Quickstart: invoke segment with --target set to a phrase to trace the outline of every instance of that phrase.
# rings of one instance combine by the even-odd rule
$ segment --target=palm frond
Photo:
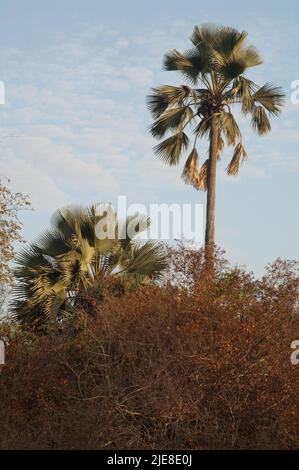
[[[30,270],[26,271],[26,265],[25,265],[20,278],[20,270],[17,277],[18,282],[14,290],[10,306],[11,313],[13,317],[22,322],[31,323],[36,322],[40,323],[46,321],[51,318],[57,319],[58,310],[63,303],[65,303],[67,295],[66,291],[66,287],[61,280],[61,273],[50,266],[41,266],[35,269],[34,273]]]
[[[211,24],[205,24],[200,26],[196,25],[193,30],[192,34],[190,38],[191,41],[195,47],[199,48],[199,52],[201,49],[202,44],[207,44],[212,46],[213,45],[214,37],[216,30],[216,29],[215,25]]]
[[[186,122],[191,121],[194,116],[191,107],[182,107],[180,108],[171,108],[166,111],[154,122],[150,128],[151,133],[154,137],[159,138],[163,137],[168,130],[181,130]]]
[[[118,245],[118,232],[117,215],[111,203],[102,203],[94,205],[96,208],[95,213],[95,217],[93,222],[91,226],[91,231],[93,234],[93,238],[89,241],[91,245],[96,249],[97,257],[99,253],[105,253],[115,249]]]
[[[197,136],[201,138],[204,137],[208,136],[210,131],[210,121],[208,118],[204,118],[200,120],[200,121],[196,126],[193,131]]]
[[[33,243],[29,243],[29,244],[20,250],[17,255],[15,259],[16,268],[15,271],[18,276],[21,277],[25,274],[30,273],[34,273],[35,270],[41,267],[49,267],[50,265],[49,259],[45,256],[41,250],[37,245]]]
[[[200,26],[195,26],[192,34],[190,39],[193,44],[201,49],[201,45],[208,47],[224,55],[228,56],[234,52],[236,52],[243,46],[248,34],[246,31],[239,32],[235,29],[231,27],[221,26],[213,24],[204,24]]]
[[[281,87],[276,87],[269,83],[267,83],[261,87],[254,93],[253,98],[254,102],[258,102],[261,105],[272,115],[276,116],[280,114],[282,106],[283,106],[285,98],[285,94],[283,92]]]
[[[186,77],[188,81],[195,84],[200,77],[201,79],[201,75],[204,75],[208,73],[210,69],[210,64],[209,55],[203,52],[204,51],[199,52],[198,48],[194,47],[186,51],[185,50],[185,55],[191,63],[194,71],[194,77],[192,74],[190,77]]]
[[[216,71],[218,75],[220,75],[222,80],[228,81],[228,82],[240,75],[245,71],[245,66],[243,62],[232,57],[227,58],[227,57],[215,51],[214,50],[212,61],[213,67]]]
[[[166,54],[164,58],[164,69],[170,71],[177,71],[181,72],[186,81],[195,84],[197,81],[199,75],[203,69],[204,65],[202,59],[196,50],[197,49],[186,51],[185,53],[181,53],[175,49]]]
[[[260,65],[263,63],[263,60],[256,48],[254,46],[250,46],[245,48],[238,51],[237,56],[241,58],[244,61],[246,69],[252,67]]]
[[[246,69],[245,61],[241,58],[236,57],[232,57],[228,59],[224,58],[220,55],[214,53],[214,59],[213,63],[218,73],[226,80],[231,80],[241,75]]]
[[[261,106],[254,106],[252,114],[251,124],[254,131],[258,133],[259,135],[263,135],[267,133],[271,130],[271,125],[268,117],[263,107]]]
[[[208,175],[209,163],[209,159],[206,159],[206,160],[201,167],[199,172],[197,186],[199,190],[206,191],[207,189]]]
[[[49,256],[58,256],[68,251],[72,248],[69,243],[66,239],[63,233],[54,227],[43,232],[36,240],[36,244],[42,252],[47,254]]]
[[[196,99],[196,95],[195,90],[185,85],[177,86],[164,85],[159,87],[152,89],[152,93],[147,97],[147,105],[150,111],[155,118],[157,118],[170,106],[184,106],[188,98]]]
[[[226,169],[227,174],[229,175],[236,176],[238,173],[240,165],[242,164],[245,159],[246,161],[248,157],[246,152],[241,142],[235,147],[235,148],[233,156],[227,168]]]
[[[219,120],[220,128],[224,135],[226,139],[228,145],[234,145],[237,139],[241,138],[241,133],[238,125],[232,113],[223,111],[219,114]]]
[[[246,115],[251,112],[254,106],[254,100],[253,96],[258,86],[252,81],[243,76],[240,76],[234,80],[232,88],[229,93],[231,93],[231,99],[229,96],[229,101],[233,102],[240,102],[241,106],[241,110],[244,115]]]
[[[196,149],[197,148],[193,148],[184,166],[184,168],[181,176],[186,184],[191,185],[197,188],[198,180],[198,153]]]
[[[158,118],[168,107],[170,104],[167,94],[163,91],[163,86],[155,88],[152,88],[152,93],[147,96],[147,106],[154,118]]]
[[[162,244],[158,242],[149,241],[143,244],[135,243],[126,261],[126,268],[123,273],[125,276],[137,274],[139,275],[148,276],[152,278],[158,278],[166,267],[167,265],[167,258]]]
[[[205,62],[209,64],[209,72],[216,70],[225,80],[231,80],[242,74],[247,68],[255,65],[259,65],[262,61],[256,49],[251,46],[246,46],[245,41],[248,33],[244,31],[240,32],[233,28],[213,25],[209,25],[197,26],[194,29],[191,38],[192,42],[196,47],[202,60],[205,58]]]
[[[213,44],[213,48],[219,53],[228,57],[232,54],[238,52],[242,46],[244,46],[245,41],[248,35],[247,31],[239,31],[231,27],[219,27],[215,29],[213,36],[214,37]]]
[[[153,148],[157,156],[165,163],[171,166],[179,164],[180,157],[183,151],[187,149],[189,142],[188,136],[183,132],[179,132],[159,143],[158,145]]]
[[[222,77],[226,80],[232,80],[240,76],[244,73],[247,68],[259,65],[263,62],[257,50],[252,46],[244,48],[240,48],[228,55],[223,53],[216,50],[213,50],[212,60],[213,66]]]
[[[76,206],[71,205],[61,209],[57,210],[51,217],[51,226],[61,232],[66,239],[70,239],[71,236],[75,234],[74,222],[76,218],[77,214],[81,210]]]
[[[120,233],[117,234],[121,249],[127,252],[132,244],[132,240],[144,232],[148,230],[151,224],[151,221],[149,217],[144,215],[145,214],[137,213],[136,214],[127,216],[126,220],[121,223],[121,226],[118,227]]]

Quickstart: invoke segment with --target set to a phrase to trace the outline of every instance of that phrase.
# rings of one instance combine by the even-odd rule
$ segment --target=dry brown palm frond
[[[193,186],[197,189],[198,175],[199,177],[198,168],[198,154],[197,149],[193,148],[186,162],[183,170],[182,175],[181,175],[185,183]]]
[[[208,170],[209,166],[209,159],[207,159],[203,164],[200,169],[198,177],[197,186],[197,188],[203,191],[206,191],[207,189]]]
[[[243,161],[248,159],[248,157],[246,152],[241,142],[235,147],[235,148],[233,156],[231,161],[226,169],[227,174],[232,176],[236,176],[238,174],[239,168]]]

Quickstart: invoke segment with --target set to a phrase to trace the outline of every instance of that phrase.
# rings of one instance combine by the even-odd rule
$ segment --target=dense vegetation
[[[135,292],[117,289],[111,296],[112,278],[107,282],[103,301],[95,310],[92,317],[82,309],[76,323],[62,322],[49,324],[46,334],[35,334],[12,325],[2,325],[2,332],[7,338],[7,364],[1,372],[0,449],[28,448],[69,449],[159,448],[172,449],[248,448],[299,449],[298,369],[290,363],[290,343],[299,336],[298,307],[298,266],[295,262],[278,260],[269,267],[264,278],[259,281],[243,270],[229,268],[220,255],[216,262],[216,272],[214,278],[205,274],[202,253],[177,249],[172,256],[169,278],[174,270],[184,288],[168,283],[144,286]]]
[[[1,177],[0,180],[0,315],[8,292],[13,283],[13,275],[10,263],[15,258],[15,243],[23,241],[21,233],[22,224],[19,217],[19,212],[30,207],[30,203],[27,197],[19,192],[13,192],[10,186],[10,182],[8,179]]]

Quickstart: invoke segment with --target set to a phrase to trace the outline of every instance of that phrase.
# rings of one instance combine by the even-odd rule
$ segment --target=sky
[[[100,201],[116,203],[118,195],[126,195],[129,203],[178,203],[205,204],[206,195],[185,185],[180,177],[181,167],[166,167],[153,153],[154,140],[148,132],[151,117],[146,107],[145,98],[151,87],[163,84],[180,84],[183,80],[175,73],[162,70],[163,55],[170,49],[186,50],[190,46],[189,38],[195,24],[217,23],[248,31],[249,41],[257,47],[265,62],[247,74],[261,85],[269,81],[284,88],[287,98],[282,115],[272,121],[272,133],[263,137],[253,136],[247,121],[240,120],[248,157],[237,178],[227,177],[224,171],[233,149],[227,149],[218,167],[216,226],[216,240],[233,264],[246,265],[258,275],[262,274],[264,266],[278,257],[298,259],[298,250],[299,105],[291,102],[291,83],[299,78],[299,54],[298,1],[281,2],[259,1],[243,2],[215,0],[211,2],[165,0],[139,1],[54,0],[41,2],[32,0],[1,0],[2,22],[0,36],[0,80],[5,83],[6,103],[0,106],[0,175],[10,177],[13,189],[30,195],[34,210],[22,214],[23,236],[31,241],[48,225],[51,214],[58,208],[73,203],[88,204]],[[207,144],[204,140],[199,145],[200,158],[206,159]]]

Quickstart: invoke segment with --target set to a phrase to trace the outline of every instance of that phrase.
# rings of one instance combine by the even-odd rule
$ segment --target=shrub
[[[193,280],[192,287],[182,288],[169,282],[162,286],[146,286],[135,292],[125,292],[120,295],[107,295],[103,303],[99,304],[94,315],[84,320],[85,327],[71,335],[63,324],[54,325],[45,336],[19,330],[8,334],[7,363],[0,374],[0,449],[146,449],[299,449],[299,432],[298,367],[290,365],[291,342],[299,337],[299,318],[296,309],[298,298],[298,276],[295,263],[278,260],[269,267],[263,279],[257,281],[246,270],[229,268],[220,256],[214,278],[191,270],[187,273]],[[186,273],[186,260],[183,249],[180,253],[181,264],[176,266],[176,273],[181,269]],[[193,269],[200,252],[193,259]]]

